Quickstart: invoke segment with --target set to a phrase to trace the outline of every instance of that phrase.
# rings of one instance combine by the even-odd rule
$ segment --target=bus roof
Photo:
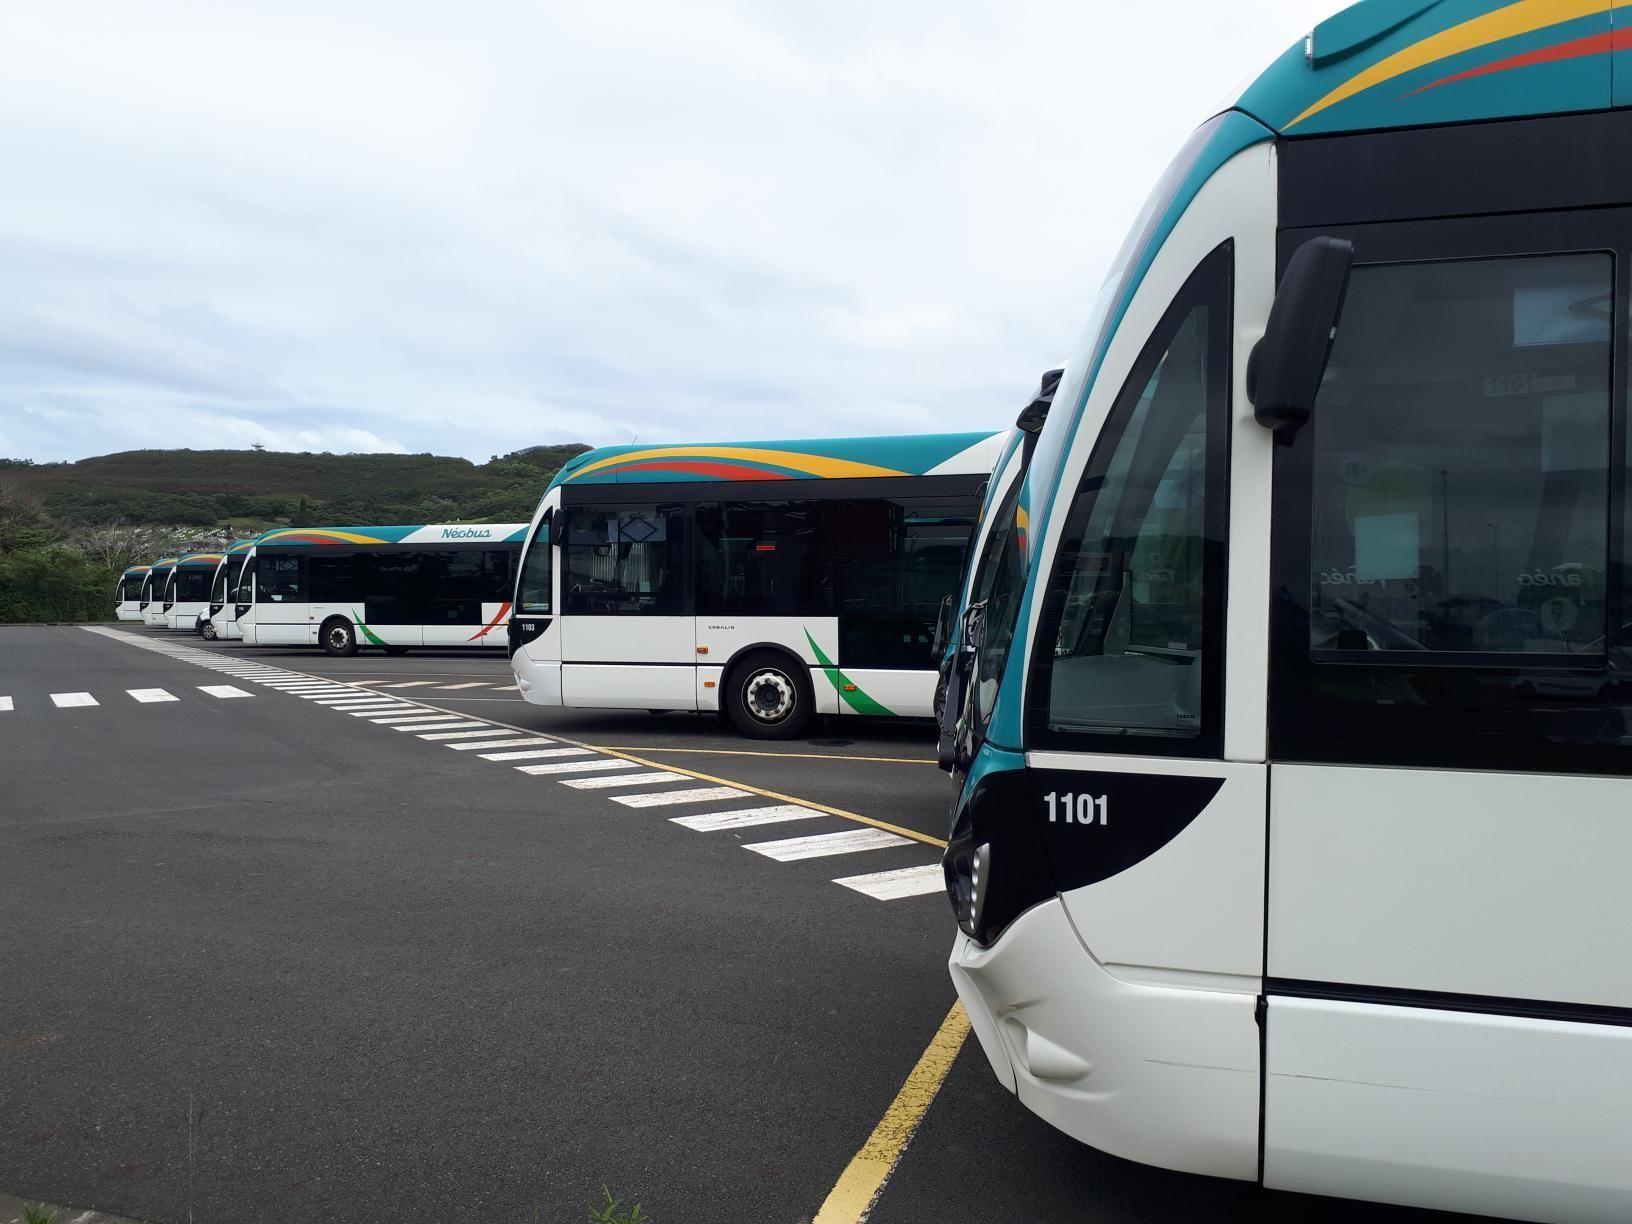
[[[623,445],[598,448],[574,457],[558,472],[550,485],[666,482],[733,481],[989,473],[1004,433],[958,433],[942,434],[698,444]]]
[[[1317,24],[1311,32],[1280,56],[1246,88],[1235,106],[1278,134],[1290,137],[1603,109],[1626,104],[1626,87],[1612,81],[1612,52],[1632,45],[1632,30],[1614,21],[1616,0],[1361,0]]]
[[[283,547],[398,545],[418,545],[429,546],[440,543],[479,542],[522,542],[529,527],[526,523],[480,523],[382,526],[296,527],[270,530],[251,542],[259,548]]]
[[[122,575],[128,575],[138,573],[145,573],[149,571],[150,567],[146,565],[132,565],[125,568]]]
[[[175,563],[178,568],[183,566],[215,568],[222,559],[223,553],[194,553],[184,555],[177,559]]]
[[[174,566],[179,558],[173,557],[157,559],[149,568],[152,569]]]
[[[226,550],[229,555],[246,551],[254,545],[260,537],[256,536],[233,541]]]

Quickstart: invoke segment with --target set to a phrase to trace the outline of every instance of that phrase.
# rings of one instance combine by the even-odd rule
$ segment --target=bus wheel
[[[386,646],[382,648],[386,654],[392,656],[402,656],[408,653],[409,648],[405,646]]]
[[[216,629],[211,621],[205,620],[201,620],[196,627],[199,634],[207,641],[219,641]]]
[[[357,653],[358,647],[355,629],[349,621],[339,616],[325,622],[321,629],[320,640],[325,653],[331,656],[351,656]]]
[[[733,669],[726,696],[728,714],[739,732],[752,738],[789,739],[800,735],[808,724],[814,703],[808,678],[787,656],[775,651],[760,651],[748,656]]]

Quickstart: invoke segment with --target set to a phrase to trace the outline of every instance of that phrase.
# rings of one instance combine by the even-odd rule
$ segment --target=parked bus
[[[521,693],[535,705],[721,711],[747,736],[784,739],[799,734],[814,713],[930,716],[937,674],[932,642],[940,601],[953,589],[978,506],[977,492],[1003,443],[1003,434],[949,434],[733,444],[606,447],[573,458],[554,478],[535,513],[511,625],[512,664]]]
[[[139,603],[142,620],[150,627],[165,628],[164,607],[164,594],[169,578],[178,558],[170,557],[156,560],[150,567],[141,592]]]
[[[1017,418],[981,496],[981,509],[965,555],[965,562],[957,590],[945,597],[937,625],[935,650],[940,664],[933,714],[939,725],[938,764],[950,771],[957,718],[962,708],[961,684],[967,672],[954,666],[964,647],[963,621],[971,604],[985,598],[995,566],[997,544],[1005,534],[997,528],[1012,516],[1014,504],[1063,369],[1056,368],[1045,371],[1035,392]]]
[[[142,592],[150,567],[143,565],[133,565],[125,569],[116,585],[115,600],[115,614],[117,619],[123,621],[138,621],[142,619]]]
[[[246,559],[258,536],[232,542],[223,555],[212,578],[207,612],[198,618],[197,631],[208,640],[236,640],[242,637],[237,624],[235,594]]]
[[[191,553],[178,557],[167,578],[163,591],[163,625],[171,629],[193,630],[200,615],[207,613],[210,583],[223,555],[219,553]]]
[[[269,531],[254,540],[241,569],[234,611],[237,628],[246,644],[320,646],[329,655],[353,655],[362,647],[376,647],[397,655],[413,647],[502,647],[520,548],[527,531],[526,523],[290,528]]]
[[[958,926],[949,970],[993,1071],[1026,1107],[1080,1140],[1135,1161],[1303,1191],[1529,1219],[1632,1219],[1632,887],[1632,623],[1627,585],[1627,336],[1632,234],[1632,94],[1609,53],[1628,45],[1609,0],[1369,0],[1317,25],[1186,143],[1133,226],[1058,389],[968,638],[974,646],[955,761],[960,787],[945,868]]]

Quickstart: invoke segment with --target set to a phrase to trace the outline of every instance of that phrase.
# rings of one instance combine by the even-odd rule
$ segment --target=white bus
[[[144,623],[151,627],[161,628],[166,626],[164,614],[164,590],[178,558],[169,557],[155,560],[150,567],[141,589],[139,601],[139,613]]]
[[[535,515],[511,624],[512,665],[523,696],[537,705],[724,712],[745,735],[768,738],[796,737],[814,714],[930,716],[936,682],[933,630],[942,598],[953,590],[978,506],[977,493],[1003,444],[1003,434],[949,434],[729,444],[607,447],[575,457],[554,478]]]
[[[365,646],[400,655],[412,647],[503,647],[518,554],[528,527],[518,523],[294,528],[271,530],[254,540],[241,570],[234,608],[235,623],[246,644],[320,646],[328,655],[352,655]]]
[[[116,585],[115,600],[115,615],[119,621],[141,621],[142,593],[150,568],[142,564],[126,567]]]
[[[1609,52],[1629,45],[1609,2],[1369,0],[1317,25],[1185,145],[1133,227],[1054,397],[990,584],[964,625],[974,649],[955,759],[960,786],[945,870],[959,927],[949,968],[993,1072],[1032,1111],[1085,1143],[1136,1161],[1303,1191],[1529,1219],[1603,1221],[1632,1219],[1632,617],[1628,611],[1628,309],[1632,246],[1632,97]]]
[[[208,610],[198,618],[197,631],[208,640],[238,640],[243,636],[237,624],[235,595],[244,564],[258,536],[232,542],[222,556],[211,581]]]
[[[166,579],[162,594],[162,624],[169,629],[194,630],[199,617],[207,614],[211,581],[224,555],[220,553],[190,553],[177,558]]]

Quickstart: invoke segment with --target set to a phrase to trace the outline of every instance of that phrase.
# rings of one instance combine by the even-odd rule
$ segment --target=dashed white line
[[[690,776],[666,771],[652,770],[645,773],[577,779],[560,779],[562,785],[578,789],[598,789],[647,785],[692,780]]]
[[[942,892],[946,886],[943,868],[937,863],[836,879],[835,883],[880,900],[890,900]]]
[[[161,688],[129,689],[127,694],[140,703],[177,702],[180,699]]]
[[[216,698],[246,698],[253,695],[246,691],[229,685],[202,685],[197,687],[203,692]]]
[[[743,797],[750,793],[734,787],[724,786],[714,786],[681,790],[611,796],[612,801],[633,808],[640,808],[712,801],[722,799]]]
[[[482,759],[498,761],[545,758],[556,758],[588,755],[590,750],[585,748],[571,747],[551,747],[511,751],[485,752],[481,754]]]
[[[797,805],[776,805],[767,807],[718,812],[671,818],[672,822],[698,832],[710,832],[809,819],[822,815],[817,811]]]
[[[95,706],[99,704],[89,692],[75,692],[73,693],[57,693],[51,694],[51,699],[56,706],[61,708]]]
[[[0,696],[0,712],[10,711],[14,711],[14,704],[12,696]]]
[[[517,771],[530,774],[557,774],[599,772],[641,768],[636,763],[614,758],[570,761],[516,766]]]
[[[747,844],[745,848],[780,862],[784,862],[915,844],[910,840],[880,829],[863,828],[854,830],[760,843]]]

